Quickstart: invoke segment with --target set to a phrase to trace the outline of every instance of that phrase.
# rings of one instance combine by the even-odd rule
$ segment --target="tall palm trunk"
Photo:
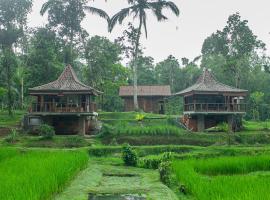
[[[142,19],[140,19],[138,31],[136,40],[135,49],[134,59],[133,70],[133,84],[134,90],[133,90],[134,108],[137,111],[139,109],[138,100],[138,90],[137,79],[138,79],[137,75],[138,61],[139,45],[141,33],[142,23]]]
[[[71,29],[71,33],[70,44],[70,63],[67,63],[73,65],[73,47],[74,33],[73,29]]]
[[[24,107],[24,79],[22,76],[21,81],[21,109],[25,108]]]
[[[8,114],[11,115],[12,115],[12,99],[11,82],[12,77],[11,70],[11,64],[10,60],[12,55],[11,56],[12,48],[11,46],[7,46],[5,47],[4,48],[4,66],[6,70],[7,81],[7,85],[8,93],[7,91],[8,99]]]

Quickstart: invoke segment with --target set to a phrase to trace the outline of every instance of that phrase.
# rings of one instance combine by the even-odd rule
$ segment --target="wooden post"
[[[43,111],[44,105],[44,97],[45,96],[41,95],[40,107],[40,111],[43,112],[44,110]]]
[[[203,115],[198,115],[197,118],[197,127],[199,132],[203,132],[205,129],[205,116]]]
[[[85,117],[84,116],[80,116],[79,119],[79,135],[84,136],[85,136],[86,133],[85,128],[86,130],[85,121]]]

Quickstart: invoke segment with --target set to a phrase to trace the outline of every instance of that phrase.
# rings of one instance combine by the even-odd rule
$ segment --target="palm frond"
[[[168,1],[169,2],[165,1],[164,2],[164,7],[166,7],[172,11],[176,16],[179,16],[180,15],[180,11],[178,7],[174,2]]]
[[[43,4],[41,10],[40,9],[40,14],[43,16],[53,4],[57,2],[56,0],[49,0]]]
[[[126,17],[129,16],[130,12],[132,8],[133,7],[127,7],[129,8],[125,8],[123,9],[119,12],[114,15],[110,20],[109,27],[109,28],[110,33],[115,26],[118,21],[121,24]]]
[[[178,8],[175,3],[174,3],[170,1],[162,0],[158,0],[160,1],[152,2],[148,3],[149,8],[153,11],[154,15],[156,16],[159,21],[165,20],[169,19],[164,15],[163,16],[162,10],[166,8],[170,10],[177,16],[179,16],[180,12]]]
[[[90,13],[95,15],[99,15],[98,16],[105,19],[109,22],[110,18],[108,14],[103,10],[98,8],[88,6],[84,6],[84,9]]]
[[[142,22],[144,27],[145,32],[145,36],[147,39],[148,35],[147,26],[146,20],[147,18],[146,13],[145,13],[142,18]]]

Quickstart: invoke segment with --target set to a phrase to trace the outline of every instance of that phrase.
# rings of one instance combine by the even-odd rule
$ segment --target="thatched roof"
[[[80,82],[76,74],[71,66],[72,65],[67,65],[62,73],[57,80],[54,81],[44,85],[39,86],[32,88],[29,89],[30,94],[34,94],[38,93],[42,94],[43,93],[48,93],[53,92],[62,93],[68,92],[72,94],[73,93],[90,94],[97,95],[101,93],[97,90]]]
[[[193,85],[184,90],[177,93],[174,95],[183,95],[187,93],[193,92],[206,93],[216,92],[223,93],[246,93],[249,91],[241,89],[240,89],[230,86],[224,84],[217,81],[211,71],[207,69],[205,69],[202,74],[198,79],[196,83]]]
[[[165,96],[163,97],[171,96],[171,91],[170,86],[166,85],[167,86],[138,86],[138,96]],[[128,97],[133,96],[134,91],[134,87],[132,86],[121,86],[119,92],[119,96],[124,97]]]

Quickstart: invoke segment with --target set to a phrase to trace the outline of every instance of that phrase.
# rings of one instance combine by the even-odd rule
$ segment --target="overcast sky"
[[[222,29],[225,25],[229,15],[239,12],[243,19],[247,19],[249,22],[249,26],[258,37],[260,39],[267,44],[267,49],[270,45],[270,25],[269,21],[270,17],[270,0],[183,0],[171,0],[177,4],[181,12],[180,16],[177,18],[169,12],[165,12],[169,18],[168,21],[159,23],[152,17],[152,13],[149,13],[148,24],[148,38],[146,41],[143,37],[142,43],[146,49],[144,54],[154,57],[156,63],[164,59],[171,54],[180,60],[183,56],[192,59],[200,54],[201,49],[204,39],[217,30]],[[83,27],[89,32],[90,36],[98,35],[107,37],[113,41],[116,38],[121,35],[128,22],[127,20],[123,27],[117,25],[112,34],[107,32],[107,26],[106,21],[90,14],[88,14],[86,19],[83,23]],[[127,6],[127,0],[108,0],[106,4],[104,0],[95,0],[95,2],[90,3],[91,5],[105,10],[108,14],[112,15],[119,11],[122,8]],[[34,0],[33,12],[29,16],[30,27],[41,26],[46,23],[46,16],[42,17],[40,16],[39,12],[42,5],[46,0]],[[270,54],[268,49],[268,54]]]

